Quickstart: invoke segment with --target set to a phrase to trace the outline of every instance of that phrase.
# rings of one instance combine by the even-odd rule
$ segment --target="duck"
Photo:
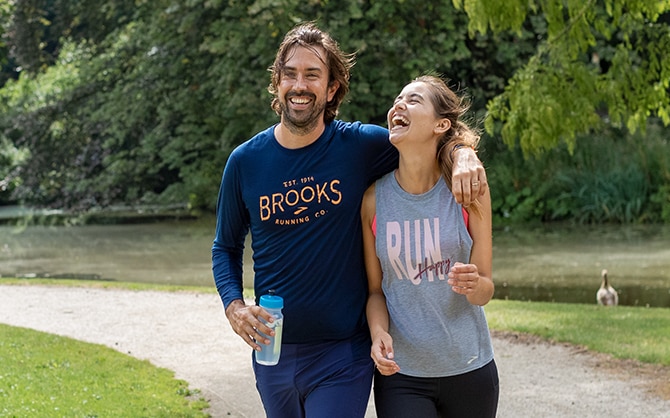
[[[601,285],[597,293],[596,297],[598,305],[609,306],[618,306],[618,294],[616,290],[609,284],[608,279],[608,271],[604,268],[601,273],[602,280]]]

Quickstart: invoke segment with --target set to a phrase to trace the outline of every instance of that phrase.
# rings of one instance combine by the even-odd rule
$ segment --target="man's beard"
[[[282,116],[282,120],[286,127],[295,135],[305,135],[314,130],[319,123],[322,117],[326,107],[326,101],[317,101],[315,95],[309,95],[313,100],[311,110],[309,109],[300,112],[296,112],[289,108],[287,104],[291,97],[297,94],[287,94],[285,102],[280,101],[280,107]]]

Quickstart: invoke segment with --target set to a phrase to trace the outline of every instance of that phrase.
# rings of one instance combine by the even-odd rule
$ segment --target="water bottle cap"
[[[261,307],[272,309],[283,309],[283,298],[282,298],[271,293],[271,294],[264,295],[260,297],[260,301],[259,303]]]

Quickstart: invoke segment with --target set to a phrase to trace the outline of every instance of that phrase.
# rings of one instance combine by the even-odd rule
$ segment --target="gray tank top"
[[[442,179],[428,192],[418,195],[409,194],[400,187],[392,171],[376,182],[376,249],[383,271],[382,289],[385,295],[390,319],[389,331],[393,339],[395,360],[401,368],[400,373],[418,377],[440,377],[458,375],[480,368],[493,359],[493,348],[483,308],[469,303],[465,296],[453,292],[447,282],[449,268],[457,261],[468,263],[472,244],[463,216],[462,209]]]

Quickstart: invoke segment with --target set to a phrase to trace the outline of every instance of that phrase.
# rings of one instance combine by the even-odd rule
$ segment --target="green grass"
[[[187,382],[175,380],[172,372],[133,358],[103,346],[85,343],[34,331],[0,325],[0,416],[77,416],[86,417],[105,416],[198,417],[207,405],[204,400],[190,401]],[[492,300],[485,308],[490,327],[495,330],[533,334],[548,340],[575,344],[596,352],[610,354],[614,357],[670,366],[670,309],[619,306],[612,309],[595,305]],[[133,290],[148,290],[214,292],[214,288],[116,282],[40,279],[2,279],[0,284],[26,285],[35,284],[123,288]],[[244,297],[253,297],[252,290],[246,289]]]
[[[0,416],[17,417],[21,416],[48,417],[64,416],[81,417],[205,417],[201,410],[209,405],[203,400],[190,400],[194,394],[189,391],[187,382],[174,379],[174,373],[166,369],[158,368],[145,361],[138,360],[101,345],[86,343],[71,339],[26,329],[0,324]]]
[[[611,307],[584,304],[552,303],[492,300],[485,308],[490,327],[495,330],[510,331],[532,334],[550,340],[583,346],[593,351],[609,354],[617,358],[638,360],[642,362],[659,364],[670,366],[670,308],[652,308],[621,306]]]

